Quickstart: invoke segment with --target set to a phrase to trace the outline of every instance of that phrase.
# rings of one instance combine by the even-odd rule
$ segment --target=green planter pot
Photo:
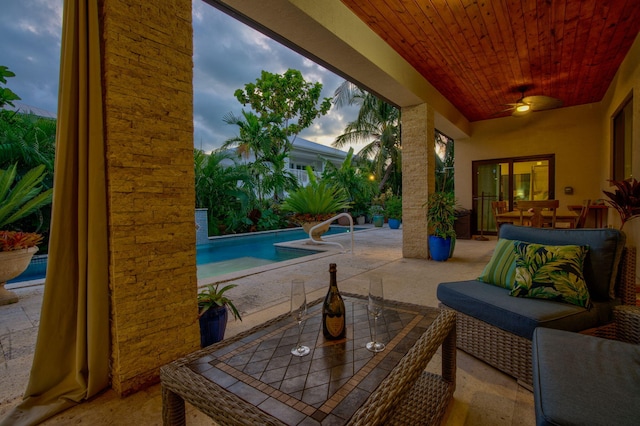
[[[384,223],[384,215],[374,215],[373,218],[373,223],[375,227],[382,227]]]

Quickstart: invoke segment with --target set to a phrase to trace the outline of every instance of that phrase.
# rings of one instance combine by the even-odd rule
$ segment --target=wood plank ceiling
[[[498,113],[509,103],[515,102],[521,97],[519,88],[526,87],[525,96],[540,95],[553,97],[562,101],[565,107],[597,102],[602,99],[618,68],[640,30],[640,0],[342,0],[354,13],[403,57],[472,122],[507,115],[511,112]]]

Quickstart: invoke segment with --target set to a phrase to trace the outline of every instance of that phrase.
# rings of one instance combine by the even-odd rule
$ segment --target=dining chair
[[[591,201],[590,199],[586,199],[588,200],[584,200],[579,216],[576,223],[576,228],[584,228],[588,214]]]
[[[502,213],[506,213],[508,210],[507,201],[492,201],[491,206],[496,226],[496,230],[499,232],[500,225],[504,223],[510,223],[512,221],[501,219],[497,216]]]
[[[517,206],[520,211],[520,220],[522,225],[524,222],[524,213],[528,211],[534,214],[530,218],[531,227],[544,227],[549,226],[555,229],[556,225],[556,211],[559,206],[559,200],[522,200],[517,202]],[[542,211],[547,210],[553,212],[550,218],[543,216]]]

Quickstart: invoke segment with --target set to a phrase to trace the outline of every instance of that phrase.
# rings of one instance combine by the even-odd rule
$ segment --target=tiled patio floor
[[[288,310],[289,284],[292,277],[305,278],[309,301],[324,296],[328,285],[328,264],[333,262],[338,264],[338,285],[342,291],[363,294],[367,294],[368,276],[373,273],[383,275],[386,298],[437,307],[436,289],[438,282],[476,278],[490,257],[496,241],[457,240],[453,258],[446,262],[439,262],[402,258],[401,231],[391,230],[385,226],[355,234],[355,255],[343,254],[328,246],[332,253],[312,256],[301,262],[287,262],[286,266],[234,279],[239,286],[230,293],[243,315],[243,321],[230,321],[227,332],[230,336]],[[515,380],[458,350],[457,387],[446,425],[535,425],[532,393],[516,384]],[[21,299],[16,305],[0,306],[0,338],[2,366],[0,372],[0,419],[17,404],[26,386],[36,338],[43,286],[16,289]],[[114,425],[126,424],[147,425],[161,424],[161,408],[160,386],[156,385],[123,399],[108,390],[89,401],[64,412],[44,423],[48,425],[69,424]],[[213,422],[192,408],[187,415],[187,425],[209,425]],[[329,238],[348,246],[350,242],[348,235]],[[440,357],[436,356],[427,369],[438,371]],[[233,277],[225,276],[218,279],[228,279]]]

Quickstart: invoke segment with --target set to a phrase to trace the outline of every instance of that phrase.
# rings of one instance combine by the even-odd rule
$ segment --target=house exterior
[[[324,170],[325,162],[328,161],[339,168],[347,156],[347,152],[320,144],[298,137],[294,140],[288,163],[289,171],[295,175],[300,185],[305,186],[308,182],[308,176],[306,170],[306,166],[311,166],[317,176],[320,176]]]
[[[318,177],[324,172],[325,162],[328,161],[337,167],[339,167],[347,156],[347,152],[311,141],[298,136],[293,139],[292,148],[286,161],[286,166],[295,177],[300,185],[305,186],[308,182],[308,176],[305,167],[310,166]],[[240,163],[245,164],[255,161],[255,156],[252,152],[248,157],[240,157],[236,161]],[[222,164],[231,165],[231,160],[223,160]]]

